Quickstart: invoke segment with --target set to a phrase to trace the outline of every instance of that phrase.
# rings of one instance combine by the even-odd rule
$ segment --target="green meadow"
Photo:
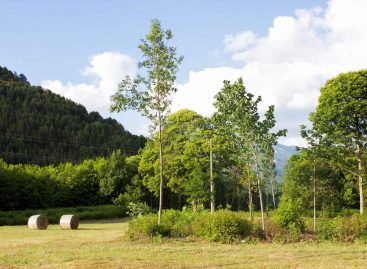
[[[230,244],[210,243],[197,239],[169,239],[155,240],[148,242],[137,242],[125,240],[124,235],[128,229],[127,219],[112,219],[114,220],[82,221],[78,230],[61,230],[58,225],[49,225],[48,229],[43,231],[35,230],[29,230],[27,226],[0,226],[0,269],[11,268],[366,268],[367,260],[367,244],[355,243],[330,243],[302,242],[291,244],[269,243],[252,243]]]

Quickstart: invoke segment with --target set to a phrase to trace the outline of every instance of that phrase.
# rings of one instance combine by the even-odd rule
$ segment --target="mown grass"
[[[79,230],[62,230],[56,225],[50,225],[48,229],[44,231],[29,230],[26,226],[6,226],[0,227],[0,268],[139,268],[292,268],[366,268],[367,260],[367,244],[355,243],[351,244],[339,243],[326,243],[304,242],[292,244],[263,243],[241,244],[229,244],[209,243],[192,239],[169,240],[157,241],[143,243],[124,240],[122,235],[129,229],[125,220],[114,220],[81,222]]]

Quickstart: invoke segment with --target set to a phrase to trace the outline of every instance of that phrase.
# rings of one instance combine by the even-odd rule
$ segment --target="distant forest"
[[[18,74],[0,66],[0,157],[9,164],[28,163],[44,165],[68,162],[78,163],[84,160],[100,156],[108,156],[115,150],[119,150],[128,156],[137,154],[138,150],[144,147],[146,141],[145,137],[131,134],[119,123],[112,118],[103,119],[97,111],[88,113],[85,107],[39,86],[32,86],[27,80],[26,75]]]

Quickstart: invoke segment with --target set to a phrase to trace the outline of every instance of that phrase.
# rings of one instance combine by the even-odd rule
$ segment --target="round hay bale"
[[[78,229],[79,223],[79,218],[77,216],[73,215],[63,215],[60,219],[60,225],[61,229]]]
[[[47,229],[48,225],[48,220],[46,216],[42,215],[32,215],[28,220],[28,226],[30,229],[37,230],[43,230]]]

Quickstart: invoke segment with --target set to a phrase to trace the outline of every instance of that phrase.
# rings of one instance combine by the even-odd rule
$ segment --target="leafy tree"
[[[112,102],[111,111],[124,111],[128,109],[135,109],[152,121],[152,130],[158,128],[159,144],[159,159],[160,171],[158,224],[160,224],[162,212],[163,198],[163,151],[162,128],[166,119],[171,101],[170,96],[177,90],[174,84],[179,64],[184,60],[182,56],[177,57],[176,48],[169,46],[168,43],[173,37],[171,31],[162,29],[160,22],[153,19],[150,32],[146,37],[146,39],[142,39],[139,48],[143,55],[144,60],[139,63],[139,67],[145,70],[145,76],[139,75],[132,81],[128,76],[121,82],[116,93],[111,98]],[[143,89],[138,87],[142,85]]]
[[[242,79],[239,79],[232,84],[228,81],[224,81],[223,87],[215,97],[215,101],[214,106],[218,109],[214,117],[216,121],[216,125],[221,129],[224,136],[228,137],[230,142],[229,147],[234,149],[236,161],[242,163],[242,167],[246,167],[245,163],[251,163],[250,166],[254,169],[257,180],[261,213],[262,217],[262,227],[265,228],[264,219],[264,210],[262,194],[263,176],[261,172],[261,155],[269,144],[275,144],[278,136],[285,135],[286,130],[282,130],[276,133],[269,132],[275,125],[274,110],[274,106],[270,106],[265,113],[263,121],[260,119],[260,115],[258,111],[258,105],[261,101],[261,97],[254,98],[253,94],[247,92]],[[244,175],[247,172],[243,171]]]
[[[165,166],[165,175],[167,179],[167,187],[173,192],[186,198],[188,202],[192,203],[194,210],[197,205],[207,201],[209,188],[207,187],[209,180],[209,148],[207,136],[205,134],[207,124],[207,120],[199,114],[187,109],[183,109],[170,115],[162,131],[162,136],[165,142],[163,149],[166,157]],[[157,133],[153,141],[149,141],[142,152],[139,171],[143,178],[144,184],[157,195],[159,190],[157,187],[159,179],[156,172],[159,168],[159,156],[157,148],[159,141]],[[179,201],[179,207],[181,207],[181,201]]]
[[[367,140],[367,69],[356,72],[343,73],[334,78],[327,81],[325,85],[321,89],[321,93],[316,111],[310,115],[310,119],[316,132],[331,142],[334,149],[334,157],[337,156],[343,163],[347,158],[355,168],[347,169],[352,173],[358,177],[360,204],[360,213],[364,213],[364,191],[365,163]]]
[[[302,149],[299,153],[291,156],[284,170],[284,174],[282,192],[282,197],[286,197],[291,201],[299,206],[305,212],[313,209],[318,210],[322,210],[326,216],[334,215],[337,212],[348,203],[347,196],[345,196],[347,189],[344,185],[345,183],[345,179],[343,173],[339,170],[333,169],[324,158],[315,155],[308,149]],[[318,203],[314,203],[314,195],[317,192]],[[315,177],[317,180],[317,185],[315,185]],[[317,170],[313,168],[317,166]]]

